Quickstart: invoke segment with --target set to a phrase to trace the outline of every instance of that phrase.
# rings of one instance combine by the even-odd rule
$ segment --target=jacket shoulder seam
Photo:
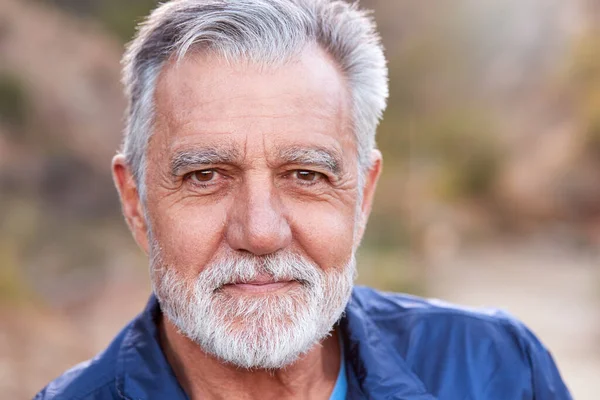
[[[413,316],[417,315],[425,318],[442,315],[442,316],[455,317],[464,317],[470,319],[478,320],[484,322],[488,322],[505,327],[515,324],[517,320],[513,318],[499,309],[491,309],[491,311],[499,312],[502,314],[491,315],[475,310],[465,310],[449,308],[436,308],[429,309],[425,308],[419,308],[407,310],[400,310],[394,313],[388,313],[381,315],[369,315],[374,320],[384,320],[393,318],[397,316]]]

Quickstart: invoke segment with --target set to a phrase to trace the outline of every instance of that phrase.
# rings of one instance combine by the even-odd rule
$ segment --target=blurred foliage
[[[99,20],[105,27],[109,31],[116,35],[121,41],[125,42],[130,40],[134,33],[136,24],[140,22],[157,3],[157,0],[129,0],[125,1],[119,0],[47,0],[55,5],[78,14],[95,18]]]
[[[492,107],[487,104],[476,84],[484,59],[494,56],[488,47],[482,45],[480,36],[474,31],[478,25],[464,20],[468,17],[461,1],[460,6],[434,13],[428,13],[418,34],[394,43],[395,48],[387,49],[393,56],[390,60],[390,97],[387,111],[378,133],[378,143],[384,154],[385,166],[389,177],[406,177],[410,174],[418,179],[423,175],[430,179],[436,193],[441,201],[451,201],[489,198],[500,170],[502,158],[502,148],[498,140],[498,129]]]
[[[571,65],[572,89],[575,92],[576,104],[579,113],[578,117],[582,124],[586,134],[586,150],[593,157],[600,160],[600,47],[597,40],[600,36],[600,28],[595,28],[581,39],[575,49]]]
[[[364,236],[363,245],[372,250],[387,251],[398,248],[398,243],[408,243],[410,235],[407,224],[400,222],[395,218],[390,218],[390,213],[385,210],[376,208],[372,210],[368,227],[369,234]]]
[[[492,195],[493,185],[500,171],[501,154],[499,145],[494,141],[497,136],[494,124],[481,119],[482,112],[470,110],[466,112],[452,112],[433,121],[423,128],[415,144],[417,157],[426,157],[429,162],[436,163],[439,169],[437,187],[440,197],[451,200],[474,198],[479,199],[485,199]]]
[[[26,277],[23,273],[23,254],[25,254],[25,246],[36,236],[39,219],[39,207],[23,198],[11,198],[4,196],[0,202],[0,267],[0,298],[6,301],[17,301],[22,300],[30,296],[29,285],[26,285]]]
[[[24,288],[27,286],[19,273],[18,264],[18,258],[15,252],[15,248],[14,243],[10,240],[0,240],[0,265],[3,265],[0,269],[0,301],[13,301],[22,297],[24,292]]]
[[[5,72],[0,72],[0,122],[8,125],[15,130],[24,126],[27,120],[29,108],[29,103],[24,85],[16,74]]]
[[[417,265],[410,252],[405,250],[392,249],[384,250],[371,248],[367,246],[360,249],[357,254],[358,276],[358,283],[365,285],[375,287],[381,290],[396,292],[410,293],[416,295],[426,295],[426,289],[423,275],[425,270],[421,265]]]
[[[149,12],[147,11],[156,5],[156,0],[128,0],[128,7],[124,9],[122,0],[105,1],[99,11],[99,19],[122,40],[126,41],[130,40],[135,30],[135,23],[140,22],[143,17]]]

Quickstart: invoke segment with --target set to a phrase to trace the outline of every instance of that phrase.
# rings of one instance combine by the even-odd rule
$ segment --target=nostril
[[[273,253],[288,246],[291,241],[291,229],[286,218],[283,206],[277,196],[263,181],[248,182],[245,190],[240,192],[240,196],[232,205],[226,227],[226,238],[231,248],[255,255],[264,255]]]

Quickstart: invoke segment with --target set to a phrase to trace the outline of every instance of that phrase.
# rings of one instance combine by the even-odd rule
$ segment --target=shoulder
[[[129,327],[129,324],[113,341],[108,348],[103,351],[90,360],[80,363],[67,371],[52,381],[35,396],[33,400],[100,400],[118,398],[116,389],[117,363],[119,351],[124,337]]]
[[[530,392],[536,394],[535,398],[566,399],[570,397],[550,353],[535,335],[518,319],[506,312],[496,309],[483,309],[463,307],[438,300],[424,298],[403,294],[380,292],[366,287],[357,287],[353,293],[352,302],[357,314],[369,319],[380,335],[386,338],[428,386],[442,392],[447,381],[456,386],[461,379],[467,384],[478,383],[478,390],[490,397],[507,395],[509,399],[514,394],[505,390],[520,390],[518,394]],[[448,375],[445,380],[440,378],[441,370]]]
[[[383,327],[390,325],[396,328],[411,327],[422,324],[426,324],[466,326],[473,329],[498,330],[506,333],[524,329],[524,325],[510,314],[502,310],[490,308],[474,308],[461,306],[435,299],[428,299],[406,294],[385,292],[359,286],[354,289],[351,301],[354,307],[358,309],[379,325]]]
[[[405,294],[381,292],[365,287],[358,287],[353,291],[352,304],[357,312],[372,321],[375,327],[392,340],[396,338],[404,340],[414,349],[420,345],[426,346],[448,344],[457,344],[461,342],[471,347],[491,348],[495,347],[504,349],[509,348],[524,352],[535,337],[520,321],[508,313],[497,309],[482,309],[463,307],[435,299],[427,299]]]

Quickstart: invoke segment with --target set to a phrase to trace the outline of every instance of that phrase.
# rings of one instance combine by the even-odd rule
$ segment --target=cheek
[[[354,208],[346,206],[332,207],[332,204],[322,204],[298,205],[288,208],[290,212],[290,222],[296,244],[313,260],[323,269],[338,268],[344,267],[351,257],[354,241]]]
[[[210,207],[187,206],[156,207],[157,211],[161,209],[164,211],[153,213],[153,233],[161,246],[163,259],[166,264],[175,269],[180,273],[191,278],[197,276],[212,259],[222,242],[225,216],[223,208],[218,206]]]

